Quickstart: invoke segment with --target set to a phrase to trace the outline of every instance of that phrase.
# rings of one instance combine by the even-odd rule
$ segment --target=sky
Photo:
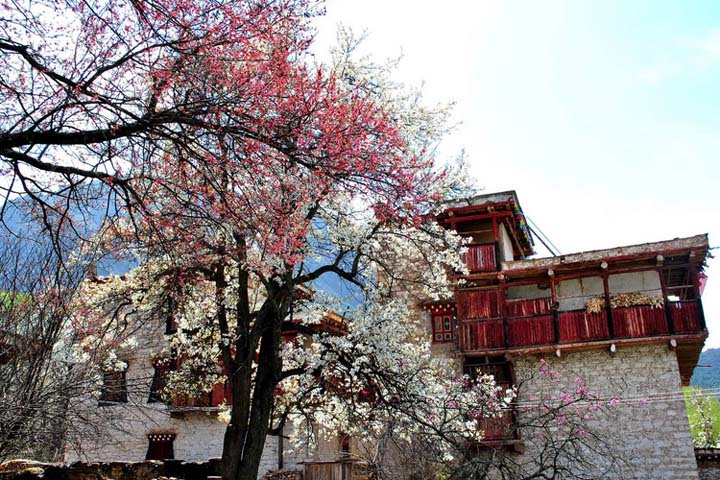
[[[449,158],[464,150],[473,176],[487,192],[516,189],[524,211],[563,253],[567,253],[709,233],[711,248],[720,244],[720,1],[578,1],[444,0],[326,0],[327,15],[317,20],[316,52],[326,51],[334,41],[338,23],[369,35],[362,49],[377,59],[404,56],[394,78],[410,85],[423,85],[427,103],[455,101],[454,119],[459,125],[443,143],[439,156]],[[720,347],[720,260],[708,261],[708,282],[702,299],[710,335],[705,347]],[[539,245],[539,255],[548,255]]]

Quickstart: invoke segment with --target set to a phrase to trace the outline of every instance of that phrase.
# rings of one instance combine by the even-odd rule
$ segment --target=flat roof
[[[702,257],[698,259],[699,264],[705,260],[709,247],[707,234],[700,234],[694,236],[663,241],[616,247],[605,249],[588,251],[550,257],[502,262],[502,272],[508,272],[530,270],[550,269],[555,267],[617,259],[631,257],[657,254],[678,253],[695,251],[701,253]]]
[[[497,192],[482,194],[471,197],[451,200],[447,201],[444,205],[445,209],[450,209],[474,206],[483,206],[483,205],[509,201],[514,201],[519,209],[520,206],[517,195],[516,190],[508,190],[510,191]]]

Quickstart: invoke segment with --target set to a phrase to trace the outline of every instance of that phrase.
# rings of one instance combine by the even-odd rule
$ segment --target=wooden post
[[[499,230],[497,219],[496,217],[493,217],[492,220],[493,235],[494,241],[494,247],[496,270],[501,271],[500,251]]]
[[[707,331],[706,322],[700,294],[696,268],[691,264],[688,268],[690,269],[691,277],[692,282],[695,295],[695,299],[698,309],[698,315],[699,325],[703,331]]]
[[[606,306],[605,305],[608,326],[608,330],[609,338],[615,338],[614,331],[614,327],[612,313],[612,309],[610,303],[610,298],[608,280],[608,273],[603,271],[602,275],[604,291],[604,294]]]
[[[655,268],[660,280],[661,289],[663,300],[663,307],[665,312],[665,316],[668,327],[669,334],[674,334],[675,330],[674,321],[672,315],[672,311],[669,304],[668,296],[666,288],[666,284],[663,273],[663,268],[659,267]]]
[[[498,307],[502,320],[504,339],[504,343],[506,348],[510,348],[510,341],[509,326],[507,320],[505,305],[506,297],[506,286],[503,279],[501,284],[498,289],[499,303]]]
[[[278,457],[277,459],[278,469],[281,470],[284,468],[284,464],[283,451],[284,450],[283,439],[284,430],[281,426],[278,436],[278,444],[277,453]]]
[[[556,286],[555,278],[553,270],[548,270],[548,275],[550,279],[551,295],[551,308],[553,313],[553,317],[554,333],[555,344],[560,344],[560,331],[559,314],[558,310]]]

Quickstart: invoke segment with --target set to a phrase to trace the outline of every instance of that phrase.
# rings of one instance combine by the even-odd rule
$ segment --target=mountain
[[[18,254],[34,255],[45,253],[49,255],[54,254],[50,235],[44,226],[40,218],[30,213],[30,202],[25,201],[24,197],[16,197],[4,203],[0,226],[0,250],[8,248],[12,245],[19,245]],[[96,232],[105,219],[107,208],[93,208],[89,207],[81,211],[73,211],[74,223],[74,228],[81,237],[89,237]],[[117,258],[110,255],[106,255],[93,260],[96,265],[98,274],[102,276],[113,274],[122,275],[137,266],[137,262],[128,256]],[[73,237],[69,237],[63,243],[66,255],[75,250]]]
[[[696,368],[690,382],[691,385],[701,387],[705,389],[720,388],[720,348],[713,348],[701,352]]]

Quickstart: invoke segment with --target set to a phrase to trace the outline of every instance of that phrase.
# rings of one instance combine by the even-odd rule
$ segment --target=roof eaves
[[[638,255],[669,252],[699,250],[703,255],[702,261],[707,254],[709,246],[707,233],[694,236],[663,241],[616,247],[606,249],[587,251],[552,257],[502,262],[502,271],[507,272],[551,268],[562,265],[579,264]]]

